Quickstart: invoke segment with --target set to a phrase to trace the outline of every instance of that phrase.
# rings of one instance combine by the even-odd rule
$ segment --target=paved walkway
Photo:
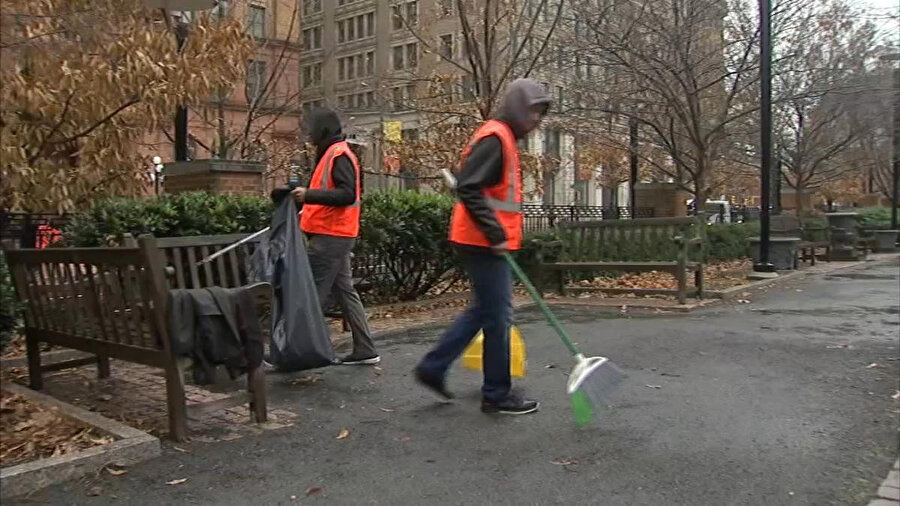
[[[594,425],[581,430],[573,425],[563,390],[570,359],[534,310],[517,315],[529,348],[529,377],[520,383],[543,403],[541,413],[528,417],[492,418],[478,412],[478,374],[454,369],[450,385],[460,396],[452,405],[435,404],[415,386],[408,373],[436,336],[437,330],[410,332],[381,345],[386,358],[380,368],[333,368],[293,375],[270,376],[271,406],[296,414],[290,426],[217,443],[166,444],[164,456],[129,470],[127,474],[55,486],[29,500],[55,504],[284,504],[316,502],[335,504],[749,504],[865,504],[878,496],[882,479],[897,459],[899,402],[894,400],[900,368],[897,334],[900,326],[900,266],[893,264],[800,279],[768,294],[755,294],[750,303],[713,308],[690,314],[647,317],[575,307],[559,308],[559,313],[587,353],[608,353],[630,376]]]

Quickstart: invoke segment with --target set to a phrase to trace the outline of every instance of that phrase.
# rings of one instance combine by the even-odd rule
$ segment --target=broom
[[[503,255],[513,271],[523,284],[531,297],[545,315],[550,325],[556,332],[564,344],[575,358],[576,363],[569,376],[567,387],[567,391],[570,396],[575,421],[582,427],[592,419],[597,407],[605,404],[604,399],[610,390],[623,380],[625,376],[623,371],[606,357],[585,357],[577,348],[564,328],[522,270],[509,253]]]

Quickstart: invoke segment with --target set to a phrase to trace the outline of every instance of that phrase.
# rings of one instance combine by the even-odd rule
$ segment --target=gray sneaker
[[[341,365],[375,365],[381,362],[381,358],[379,355],[368,357],[357,357],[351,354],[339,360]]]

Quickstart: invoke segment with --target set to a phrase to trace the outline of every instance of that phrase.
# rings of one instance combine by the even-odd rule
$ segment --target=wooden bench
[[[797,237],[801,239],[798,248],[798,259],[805,262],[809,261],[811,266],[816,264],[817,249],[825,249],[825,261],[831,261],[831,243],[828,226],[816,226],[801,222],[797,216],[789,214],[782,214],[770,217],[770,229],[772,236],[781,237]]]
[[[249,402],[252,420],[259,422],[266,421],[265,377],[263,367],[258,367],[248,373],[248,393],[219,401],[186,407],[184,377],[185,361],[174,354],[168,332],[168,288],[186,287],[178,284],[178,279],[192,279],[191,288],[207,287],[192,273],[187,276],[166,278],[166,251],[154,237],[146,236],[133,243],[117,248],[53,248],[42,250],[6,250],[6,255],[18,297],[24,308],[26,346],[31,388],[40,390],[43,386],[42,372],[96,363],[100,379],[110,375],[109,358],[116,359],[163,369],[166,385],[170,437],[180,441],[186,439],[188,414],[224,408]],[[81,350],[96,356],[41,366],[40,342]],[[271,299],[271,287],[266,282],[249,287],[259,302]],[[178,241],[168,240],[167,244],[174,249]],[[216,282],[215,278],[207,277],[203,281]]]
[[[673,274],[679,287],[674,291],[680,304],[685,304],[688,294],[694,294],[701,299],[703,295],[703,246],[705,234],[705,218],[701,216],[678,218],[656,218],[625,220],[610,220],[579,222],[566,222],[559,225],[562,253],[559,261],[544,262],[544,253],[539,250],[538,257],[539,269],[554,272],[557,277],[558,290],[561,294],[565,292],[566,273],[571,271],[590,272],[640,272],[659,271]],[[695,275],[695,289],[689,292],[687,285],[687,276],[690,271]]]

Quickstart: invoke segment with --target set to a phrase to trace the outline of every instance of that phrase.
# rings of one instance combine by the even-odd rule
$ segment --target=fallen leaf
[[[390,408],[385,408],[381,407],[378,409],[382,411],[388,413],[395,412],[395,410]]]
[[[410,436],[406,435],[405,435],[395,438],[395,441],[401,442],[405,442],[410,440]]]
[[[562,466],[578,465],[579,461],[574,458],[567,458],[561,457],[551,461],[552,464]]]
[[[177,479],[169,481],[166,482],[166,485],[177,485],[185,483],[189,479],[187,478],[183,478],[181,479]]]
[[[108,394],[98,395],[97,399],[101,401],[108,401],[112,400],[113,396]]]
[[[108,473],[113,476],[119,476],[127,474],[128,470],[123,466],[115,464],[110,464],[105,467],[105,469]]]
[[[898,390],[895,394],[890,397],[895,400],[900,400],[900,390]]]
[[[323,488],[321,487],[315,486],[313,487],[309,487],[306,491],[306,496],[310,496],[315,494],[319,494],[323,492]]]
[[[750,300],[744,299],[739,299],[738,298],[737,303],[742,304],[750,304],[751,302]]]
[[[554,364],[549,364],[545,366],[545,369],[551,369],[556,368],[556,365]]]
[[[346,438],[350,435],[350,431],[348,429],[344,428],[340,432],[336,438],[338,440],[342,440]]]
[[[100,486],[94,486],[89,489],[85,494],[91,497],[95,497],[100,496],[103,492],[103,488]]]
[[[297,498],[297,496],[295,495],[291,495],[290,498],[291,501],[295,501]]]
[[[656,385],[646,384],[645,386],[652,389],[660,389],[663,387],[660,385]]]
[[[176,446],[173,446],[173,449],[180,452],[187,453],[187,450],[184,449]]]
[[[877,363],[871,363],[865,368],[870,369],[877,368],[881,368],[884,367]]]
[[[841,349],[848,348],[848,345],[846,344],[843,344],[839,345],[831,345],[825,347],[828,349]]]

